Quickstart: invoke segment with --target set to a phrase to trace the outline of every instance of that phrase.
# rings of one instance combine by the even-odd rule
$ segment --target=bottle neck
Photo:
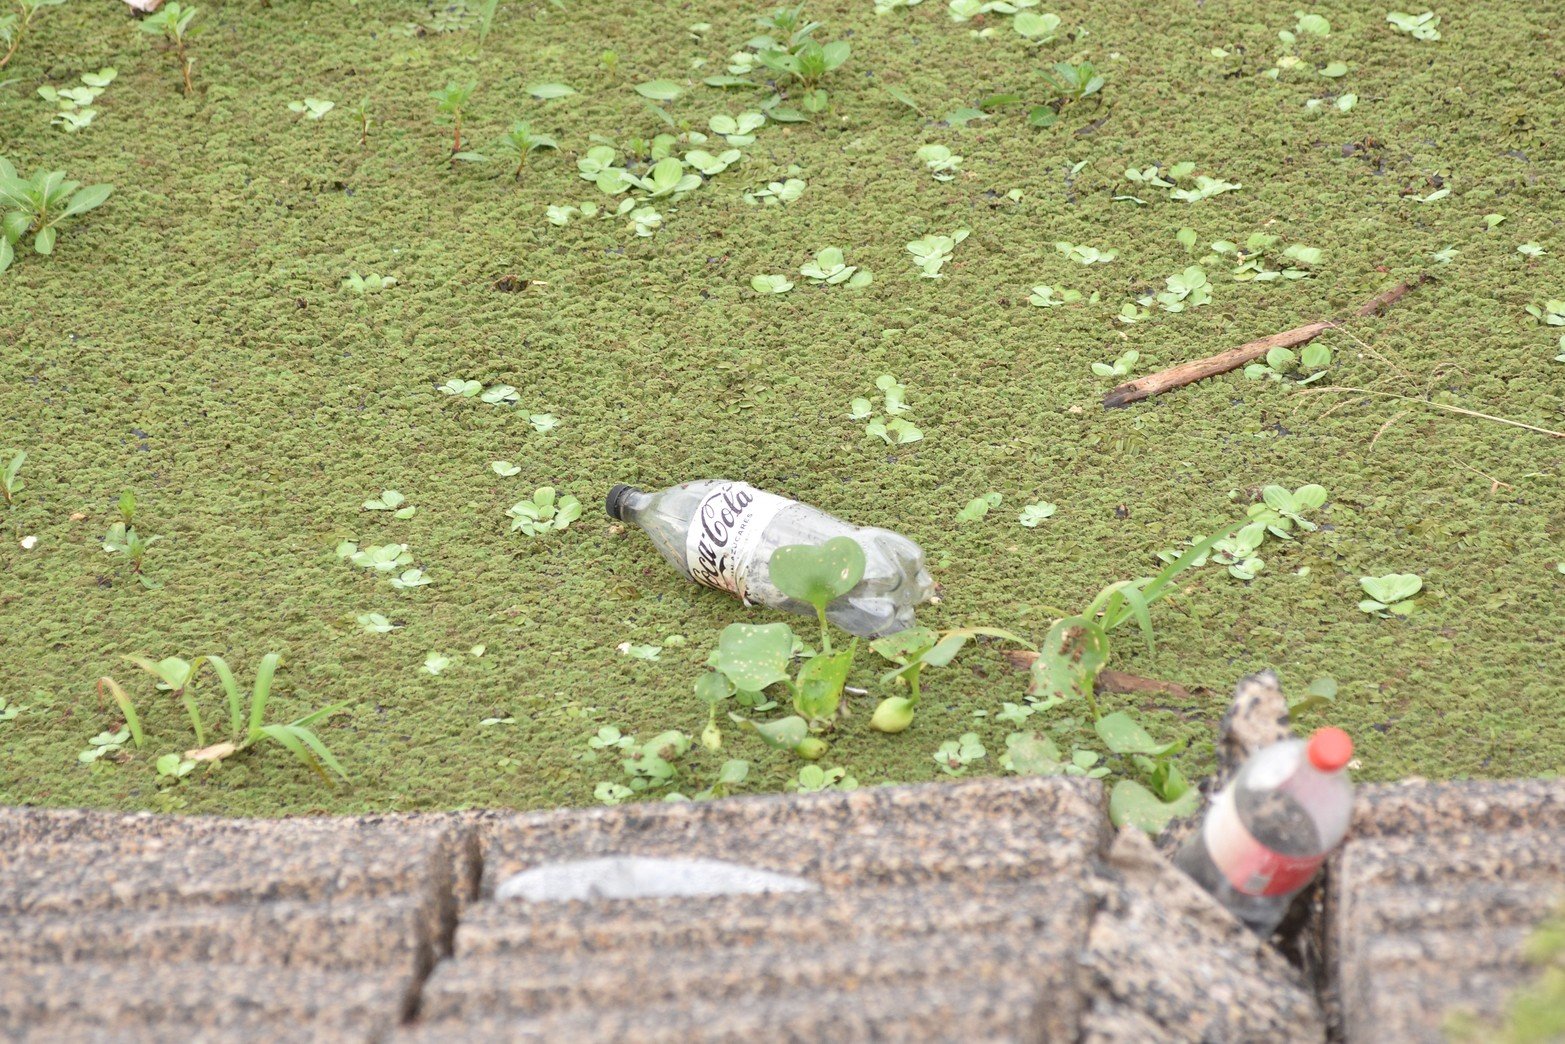
[[[627,485],[616,485],[610,490],[605,505],[606,513],[613,519],[633,523],[637,523],[637,516],[651,504],[653,496],[641,490]]]

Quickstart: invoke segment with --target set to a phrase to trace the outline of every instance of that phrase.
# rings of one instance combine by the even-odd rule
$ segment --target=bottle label
[[[780,511],[794,504],[792,500],[756,489],[747,483],[721,483],[701,500],[692,518],[686,541],[687,566],[694,581],[701,585],[730,592],[742,599],[746,598],[746,578],[763,532]]]
[[[1233,788],[1229,786],[1215,799],[1203,829],[1203,836],[1212,862],[1236,891],[1253,896],[1283,896],[1300,889],[1312,879],[1328,854],[1289,855],[1273,851],[1257,840],[1243,824],[1234,801]]]

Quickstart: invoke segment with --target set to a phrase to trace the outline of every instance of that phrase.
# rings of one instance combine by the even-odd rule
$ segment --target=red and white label
[[[1280,896],[1298,890],[1310,881],[1326,858],[1327,853],[1299,856],[1282,854],[1268,848],[1252,836],[1245,827],[1235,806],[1232,788],[1227,788],[1216,798],[1204,826],[1203,836],[1212,861],[1236,891],[1253,896]]]

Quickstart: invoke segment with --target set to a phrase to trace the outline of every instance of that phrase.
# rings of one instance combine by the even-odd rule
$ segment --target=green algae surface
[[[0,519],[0,696],[23,711],[0,725],[0,803],[268,814],[583,804],[619,767],[585,743],[604,724],[644,737],[706,722],[690,687],[724,624],[776,618],[688,584],[596,508],[610,485],[731,476],[918,539],[944,591],[922,623],[1001,626],[1033,637],[1107,583],[1156,571],[1155,552],[1237,518],[1265,483],[1324,485],[1321,531],[1263,547],[1264,570],[1248,584],[1212,567],[1188,575],[1155,613],[1156,653],[1125,635],[1110,666],[1183,684],[1190,698],[1107,696],[1162,737],[1188,738],[1187,772],[1210,766],[1212,729],[1238,676],[1271,665],[1292,693],[1329,674],[1340,691],[1300,725],[1341,724],[1357,737],[1361,779],[1538,776],[1565,766],[1562,440],[1406,400],[1317,391],[1324,385],[1379,389],[1554,430],[1565,428],[1558,336],[1524,308],[1565,294],[1561,70],[1547,48],[1558,20],[1515,3],[1444,4],[1438,42],[1393,32],[1380,8],[1318,3],[1332,34],[1280,43],[1295,19],[1274,4],[1059,4],[1061,38],[1034,48],[998,16],[957,24],[938,0],[877,15],[870,0],[811,3],[821,36],[853,47],[813,122],[766,125],[738,163],[683,198],[656,201],[664,226],[642,238],[623,217],[547,222],[548,206],[613,201],[577,176],[576,159],[601,138],[620,144],[668,130],[631,88],[657,78],[686,88],[660,108],[685,130],[757,105],[769,92],[703,87],[758,30],[742,4],[503,4],[481,53],[473,31],[415,32],[433,13],[419,4],[334,2],[201,4],[193,97],[182,96],[175,58],[118,4],[77,1],[41,13],[0,87],[0,152],[18,165],[116,185],[110,201],[66,229],[52,258],[25,251],[0,279],[0,449],[26,449],[26,487]],[[268,651],[281,652],[277,721],[341,700],[351,707],[317,728],[353,778],[329,789],[274,746],[160,789],[152,760],[195,745],[182,708],[121,657],[222,654],[245,682]],[[991,646],[927,673],[916,725],[897,737],[870,733],[862,695],[825,758],[867,784],[936,779],[939,743],[976,730],[990,751],[968,771],[994,773],[1025,679]],[[1114,412],[1089,366],[1137,350],[1141,374],[1329,315],[1427,271],[1436,277],[1382,315],[1327,334],[1336,366],[1309,388],[1229,374]],[[1223,240],[1263,231],[1325,251],[1311,279],[1243,284],[1215,264],[1211,304],[1123,325],[1114,315]],[[514,180],[506,163],[452,165],[430,91],[471,78],[467,147],[483,152],[517,118],[559,141]],[[694,748],[680,789],[700,790],[729,756],[754,762],[743,791],[777,791],[801,764],[730,728],[720,754]],[[887,448],[847,413],[883,372],[903,380],[923,442]],[[120,722],[93,687],[110,673],[139,704],[149,743],[129,761],[77,762],[90,737]],[[1025,116],[1046,94],[1042,69],[1063,59],[1094,61],[1108,86],[1040,131]],[[119,70],[88,128],[64,134],[34,90],[110,64]],[[505,509],[544,484],[580,497],[588,513],[563,533],[512,534]],[[407,543],[431,584],[404,592],[336,556],[340,542]],[[1125,168],[1185,162],[1243,188],[1190,204],[1124,178]],[[100,546],[123,490],[137,495],[153,591]],[[1419,609],[1405,620],[1359,612],[1359,576],[1420,574]],[[870,287],[816,286],[794,273],[827,245],[875,273]],[[938,280],[919,278],[906,242],[970,228]],[[809,187],[789,205],[750,206],[741,195],[794,172]],[[451,377],[516,387],[516,406],[442,394]],[[938,182],[914,154],[931,143],[963,156],[956,178]],[[944,117],[995,93],[1025,101],[955,127]],[[1119,251],[1115,261],[1084,268],[1057,252],[1057,240]],[[1100,296],[1055,309],[1027,303],[1038,283]],[[350,271],[395,276],[396,286],[362,296],[342,286]],[[413,517],[361,509],[384,488],[404,493]],[[994,491],[1004,503],[977,522],[955,520],[968,500]],[[196,692],[214,729],[223,699],[209,674]],[[791,293],[756,294],[752,275],[789,273]],[[849,684],[874,690],[881,665],[862,653]],[[320,121],[288,110],[306,96],[337,102]],[[1016,524],[1023,504],[1059,504],[1036,529]],[[535,100],[527,85],[568,83],[575,95]],[[622,642],[666,646],[656,661],[622,655]],[[355,622],[367,612],[399,625],[374,635]],[[373,118],[364,145],[355,108],[364,97]],[[554,413],[559,428],[535,432],[530,413]]]

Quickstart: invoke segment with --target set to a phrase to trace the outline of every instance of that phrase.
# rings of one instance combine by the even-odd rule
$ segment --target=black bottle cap
[[[608,516],[616,520],[622,520],[621,511],[624,499],[629,495],[642,492],[635,487],[625,484],[617,484],[612,487],[607,496],[605,504],[605,509]]]

